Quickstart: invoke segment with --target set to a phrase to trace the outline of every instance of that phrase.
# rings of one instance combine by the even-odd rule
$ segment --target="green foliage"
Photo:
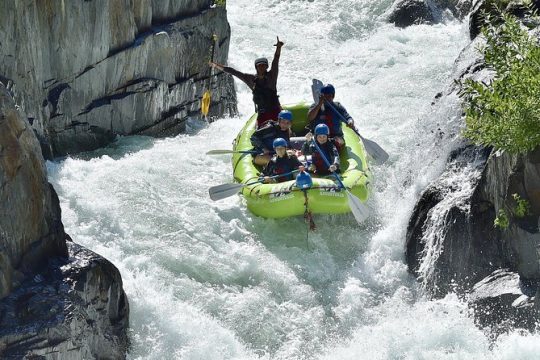
[[[507,229],[509,225],[509,219],[504,209],[500,209],[498,215],[495,219],[494,222],[494,226],[499,228],[503,230]]]
[[[530,212],[530,205],[528,201],[524,199],[523,199],[516,193],[512,195],[512,196],[516,203],[516,206],[514,210],[514,213],[516,217],[521,218],[529,214]]]
[[[485,8],[494,9],[503,9],[507,8],[508,5],[512,3],[517,4],[528,6],[530,5],[532,1],[530,0],[485,0],[483,5]]]
[[[215,0],[214,3],[216,5],[221,7],[225,7],[226,5],[226,0]]]
[[[470,79],[465,80],[461,93],[465,100],[464,106],[466,127],[463,135],[475,143],[487,146],[491,146],[514,153],[522,153],[533,149],[540,144],[540,49],[537,39],[529,34],[514,16],[507,14],[495,16],[486,13],[485,18],[486,24],[482,31],[487,43],[481,50],[484,56],[486,67],[495,73],[493,80],[488,84]]]

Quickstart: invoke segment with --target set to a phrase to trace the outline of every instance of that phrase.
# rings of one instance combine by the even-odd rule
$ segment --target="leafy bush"
[[[522,153],[533,149],[540,144],[540,48],[537,39],[527,31],[513,15],[503,14],[497,16],[486,14],[485,18],[486,24],[482,31],[487,43],[481,50],[484,56],[486,67],[495,73],[493,80],[488,84],[468,79],[464,81],[461,93],[465,100],[464,105],[466,128],[463,135],[475,143],[487,146],[491,146],[514,153]]]
[[[514,210],[514,213],[517,218],[522,218],[530,213],[530,205],[528,201],[524,199],[523,199],[516,193],[515,192],[512,196],[516,203],[516,206]]]
[[[504,210],[502,209],[500,209],[498,215],[495,219],[494,222],[494,226],[499,228],[503,230],[507,229],[509,226],[509,220],[508,216]]]

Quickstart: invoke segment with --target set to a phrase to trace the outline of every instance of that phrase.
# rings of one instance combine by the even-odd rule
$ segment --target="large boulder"
[[[450,291],[468,292],[479,282],[503,268],[516,275],[520,284],[527,284],[530,298],[526,306],[520,306],[519,310],[524,319],[520,324],[528,324],[537,320],[532,304],[540,278],[540,148],[525,154],[510,154],[468,145],[458,149],[449,157],[445,172],[423,192],[410,220],[406,237],[406,260],[410,270],[419,278],[428,292],[436,296],[442,296]],[[464,70],[455,79],[473,78],[478,81],[489,82],[494,73],[485,67],[479,58],[457,66]],[[504,310],[508,302],[505,294],[492,296],[490,301],[479,300],[472,303],[487,303]],[[482,324],[501,321],[508,323],[503,317],[484,317]],[[464,52],[465,53],[483,41],[479,36]],[[495,218],[503,219],[501,213],[505,214],[508,221],[499,221],[500,227],[495,227]],[[461,82],[456,80],[453,91],[459,91]],[[494,328],[502,324],[488,324]]]
[[[446,12],[459,19],[464,19],[470,12],[472,4],[472,0],[395,0],[391,7],[385,14],[387,20],[399,27],[406,27],[410,25],[428,23],[426,24],[436,23],[442,21]]]
[[[484,22],[484,18],[486,14],[498,15],[501,11],[512,14],[519,18],[527,17],[531,10],[536,11],[540,10],[540,0],[531,0],[528,5],[524,4],[527,2],[522,0],[508,1],[505,5],[501,2],[497,2],[481,0],[475,0],[471,7],[469,18],[469,30],[470,38],[473,39],[480,34]]]
[[[501,269],[495,271],[474,285],[468,296],[468,300],[475,313],[476,320],[481,327],[486,327],[491,328],[493,334],[503,333],[514,328],[521,328],[533,331],[540,319],[538,310],[535,306],[536,284],[532,284],[521,281],[519,275],[506,269]]]
[[[113,140],[116,135],[142,134],[155,136],[174,135],[184,130],[186,118],[200,116],[200,104],[203,92],[210,88],[212,95],[211,116],[236,113],[235,95],[232,77],[221,72],[213,76],[208,65],[216,34],[214,60],[223,63],[227,62],[230,33],[224,6],[215,6],[213,0],[141,1],[122,0],[112,1],[64,1],[46,0],[27,3],[16,0],[8,0],[0,2],[0,11],[3,20],[0,24],[0,76],[9,82],[17,102],[25,112],[45,148],[44,154],[60,155],[98,148]]]
[[[122,287],[122,280],[118,271],[110,262],[98,255],[68,240],[69,258],[55,258],[50,261],[48,266],[24,282],[0,303],[0,311],[3,315],[0,321],[0,355],[2,359],[42,358],[80,360],[87,359],[121,359],[125,357],[129,345],[127,335],[129,308],[126,296]]]
[[[129,307],[118,270],[107,260],[71,242],[62,225],[60,207],[57,194],[47,180],[47,175],[39,143],[32,128],[6,88],[0,83],[0,295],[0,359],[45,358],[60,359],[123,358],[127,350],[127,332]]]
[[[64,233],[57,196],[54,190],[48,182],[40,147],[33,130],[26,118],[16,107],[13,99],[6,89],[0,84],[0,226],[0,299],[8,294],[12,288],[18,285],[25,274],[44,265],[50,257],[67,255]]]
[[[435,19],[434,15],[426,0],[396,0],[390,9],[387,14],[387,20],[399,27],[406,27],[414,24],[427,23],[433,23]]]
[[[539,230],[540,210],[540,149],[523,155],[500,154],[485,148],[481,157],[466,155],[471,151],[466,148],[460,151],[461,162],[450,159],[447,169],[435,183],[425,190],[416,206],[408,227],[406,242],[406,257],[410,270],[420,277],[425,277],[421,269],[429,268],[430,278],[428,288],[436,295],[443,295],[457,284],[461,288],[466,289],[498,268],[506,267],[519,274],[521,280],[535,283],[540,281],[540,234]],[[459,184],[449,183],[448,178],[461,172],[471,174],[464,182],[469,190],[465,194]],[[500,228],[494,226],[495,219],[500,213],[500,209],[505,212],[509,220],[508,227]],[[516,210],[518,206],[516,198],[527,203],[529,211],[523,216],[518,216]],[[438,248],[436,259],[427,259],[424,254],[433,252],[434,242]],[[441,206],[445,208],[444,218],[436,224],[431,219],[435,216],[440,217]],[[461,196],[452,198],[456,193]],[[472,167],[477,171],[469,171]]]

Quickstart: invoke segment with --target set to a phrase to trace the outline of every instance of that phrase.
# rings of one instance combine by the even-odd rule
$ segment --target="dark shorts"
[[[258,113],[257,122],[257,128],[260,128],[265,125],[268,121],[272,120],[277,121],[279,113],[280,113],[281,109],[281,107],[280,107],[273,110],[260,113]]]

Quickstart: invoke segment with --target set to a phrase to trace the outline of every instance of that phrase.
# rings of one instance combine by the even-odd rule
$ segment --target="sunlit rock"
[[[49,148],[44,154],[61,155],[99,148],[115,139],[116,135],[141,134],[155,136],[175,135],[184,130],[187,117],[200,117],[200,101],[205,90],[211,89],[212,101],[210,117],[236,113],[235,94],[232,78],[221,72],[212,75],[208,64],[214,42],[213,35],[217,35],[213,60],[223,63],[227,62],[230,31],[224,6],[211,6],[214,2],[210,0],[184,1],[139,1],[123,0],[103,2],[93,1],[61,1],[45,0],[26,3],[18,0],[6,0],[0,6],[3,20],[0,24],[0,75],[13,83],[16,101],[26,113],[44,146]]]
[[[65,233],[61,220],[61,212],[57,195],[48,181],[40,146],[32,128],[6,88],[0,82],[0,200],[0,348],[0,358],[37,358],[41,356],[58,359],[124,358],[127,350],[127,329],[129,308],[119,272],[111,263],[96,254],[73,243]]]
[[[540,320],[539,313],[534,306],[534,300],[536,293],[537,284],[523,283],[520,279],[519,275],[506,269],[502,269],[494,272],[474,285],[468,297],[469,302],[475,311],[476,318],[480,326],[485,327],[490,327],[492,331],[495,335],[515,328],[521,328],[530,330],[534,330],[537,322]]]

